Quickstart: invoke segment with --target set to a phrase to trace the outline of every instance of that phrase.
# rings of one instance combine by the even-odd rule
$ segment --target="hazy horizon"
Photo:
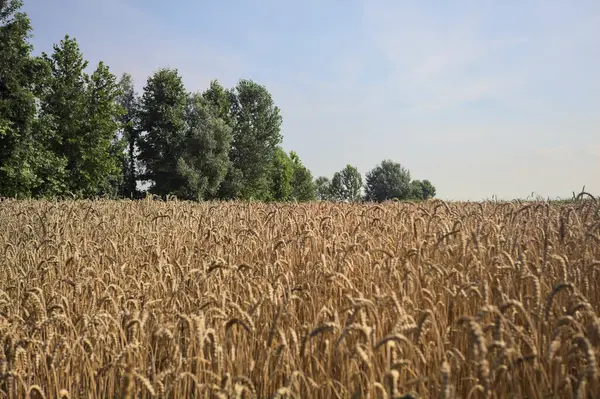
[[[84,56],[93,68],[102,59],[116,75],[131,73],[140,92],[148,76],[161,67],[177,67],[189,91],[204,91],[212,78],[231,88],[242,77],[266,86],[283,115],[284,149],[296,151],[315,177],[323,175],[329,177],[349,163],[357,167],[363,175],[386,158],[402,163],[415,179],[428,179],[436,186],[439,199],[467,200],[524,198],[534,193],[543,197],[567,197],[583,188],[600,196],[600,2],[529,1],[525,2],[460,1],[456,2],[371,0],[280,2],[274,0],[213,2],[180,1],[176,4],[152,0],[53,0],[24,0],[33,28],[35,53],[47,52],[67,34],[77,39]]]

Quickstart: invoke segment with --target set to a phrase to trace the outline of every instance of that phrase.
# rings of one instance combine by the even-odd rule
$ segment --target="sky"
[[[390,159],[410,170],[412,179],[428,179],[436,186],[438,199],[453,200],[513,199],[539,195],[545,198],[569,197],[582,189],[600,196],[600,0],[506,0],[502,1],[390,0],[223,0],[219,1],[175,0],[25,0],[24,8],[33,23],[35,53],[47,52],[67,34],[76,38],[91,67],[103,60],[116,75],[131,73],[140,92],[151,73],[164,66],[178,69],[189,92],[204,91],[214,78],[226,87],[233,87],[239,79],[250,79],[266,87],[282,114],[283,148],[296,151],[314,176],[330,176],[351,163],[364,175],[384,159]]]

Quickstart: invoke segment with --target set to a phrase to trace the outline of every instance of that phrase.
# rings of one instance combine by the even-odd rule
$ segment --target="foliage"
[[[218,194],[218,198],[224,200],[229,200],[240,199],[242,191],[244,187],[244,176],[241,170],[237,169],[232,162],[230,162],[224,179],[219,188]]]
[[[116,78],[104,63],[100,62],[98,66],[91,76],[87,91],[86,99],[88,103],[85,108],[87,112],[85,118],[87,128],[83,135],[86,139],[83,153],[82,172],[87,180],[83,188],[83,192],[90,196],[101,194],[117,195],[123,179],[122,168],[124,161],[123,153],[125,148],[126,142],[117,136],[120,127],[119,118],[124,111],[117,101],[120,90]]]
[[[289,156],[281,147],[277,147],[271,168],[271,200],[280,201],[294,200],[300,202],[310,201],[316,199],[316,187],[313,182],[311,172],[304,166],[296,152],[291,151]]]
[[[436,190],[434,186],[427,180],[419,181],[421,180],[413,180],[410,184],[410,198],[418,200],[425,200],[433,198],[436,194]]]
[[[233,135],[232,147],[230,157],[234,171],[229,171],[229,178],[243,176],[240,193],[232,193],[237,197],[244,199],[266,200],[269,196],[269,169],[277,147],[282,141],[280,130],[282,120],[279,109],[274,103],[266,88],[250,80],[241,79],[231,92],[230,100]]]
[[[9,157],[5,159],[0,170],[1,177],[0,182],[0,189],[3,196],[18,198],[41,197],[56,197],[65,194],[68,189],[66,185],[67,177],[66,167],[67,159],[58,156],[49,149],[46,140],[54,134],[48,130],[49,123],[42,117],[33,120],[30,130],[19,139]]]
[[[293,199],[299,202],[311,201],[316,199],[316,187],[313,181],[312,174],[309,169],[304,166],[296,152],[290,151],[290,157],[293,168],[292,193],[291,195]]]
[[[321,176],[315,179],[314,185],[315,183],[316,198],[321,201],[328,201],[332,199],[331,192],[331,183],[330,179],[324,176]]]
[[[83,58],[76,40],[67,36],[55,47],[51,56],[43,55],[50,68],[51,74],[41,100],[41,114],[48,122],[48,128],[54,133],[51,139],[51,148],[58,157],[66,159],[66,186],[68,191],[75,196],[90,197],[113,193],[121,178],[122,156],[122,143],[117,139],[118,119],[122,111],[121,107],[116,103],[118,88],[115,77],[102,61],[90,77],[84,71],[88,64]]]
[[[386,159],[366,174],[365,197],[366,201],[381,202],[393,199],[398,199],[402,200],[410,198],[411,194],[411,179],[410,172],[398,163],[388,159]]]
[[[139,131],[139,98],[135,90],[132,76],[128,73],[124,73],[118,83],[120,91],[116,102],[124,109],[119,119],[122,137],[127,144],[127,151],[123,165],[123,184],[121,188],[121,195],[131,198],[136,197],[138,192],[137,185],[138,174],[136,165],[137,163],[137,156],[136,152],[138,143]]]
[[[0,5],[0,196],[21,197],[79,197],[116,196],[139,199],[145,186],[149,186],[149,193],[162,196],[175,195],[181,199],[207,200],[312,201],[316,199],[353,202],[362,200],[363,178],[354,166],[348,165],[330,179],[321,176],[316,180],[294,151],[287,154],[281,147],[282,140],[280,111],[266,87],[248,79],[240,79],[232,89],[227,89],[214,79],[203,93],[188,93],[176,68],[161,68],[148,77],[142,93],[137,95],[132,75],[125,73],[117,80],[103,61],[88,75],[88,65],[75,39],[66,34],[49,55],[32,56],[30,21],[25,13],[20,12],[21,0],[4,0]],[[395,180],[376,179],[375,174],[367,191],[373,199],[411,196],[419,200],[435,197],[435,187],[427,180],[411,182],[409,194],[395,186]]]
[[[186,182],[187,178],[175,174],[186,143],[185,119],[186,107],[188,103],[188,95],[177,69],[162,68],[148,78],[142,97],[140,107],[140,116],[139,159],[143,168],[140,178],[151,182],[150,193],[164,196],[176,194]]]
[[[19,197],[28,197],[44,195],[51,196],[64,192],[64,160],[49,149],[51,137],[55,134],[49,124],[49,119],[38,115],[37,100],[49,75],[49,65],[42,59],[31,55],[32,47],[27,41],[31,34],[30,19],[18,10],[23,6],[20,0],[0,1],[0,196]]]
[[[361,191],[363,184],[361,175],[356,167],[348,164],[343,170],[335,173],[332,179],[330,187],[331,193],[331,198],[335,200],[341,201],[356,202],[361,200]]]
[[[230,164],[228,156],[232,138],[231,129],[222,118],[213,114],[214,110],[200,94],[194,94],[189,97],[185,118],[186,124],[186,138],[181,157],[177,161],[177,172],[183,181],[182,187],[175,193],[184,199],[200,200],[208,198],[214,198],[221,183],[225,177]]]
[[[233,99],[233,93],[228,91],[216,80],[212,80],[208,89],[202,93],[202,97],[206,100],[206,102],[211,109],[211,114],[225,121],[228,125],[232,125],[231,108],[231,103]]]
[[[410,193],[409,198],[412,199],[418,200],[422,200],[424,195],[423,191],[422,182],[418,180],[414,180],[410,182]]]
[[[273,158],[271,169],[271,186],[270,190],[271,194],[271,199],[277,201],[287,201],[292,194],[292,186],[294,175],[294,166],[291,159],[281,147],[278,147]]]
[[[430,199],[435,197],[436,193],[436,189],[433,185],[429,180],[423,180],[421,184],[422,185],[423,199],[425,200]]]

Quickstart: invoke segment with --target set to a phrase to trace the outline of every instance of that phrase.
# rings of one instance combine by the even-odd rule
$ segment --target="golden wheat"
[[[435,200],[420,204],[392,202],[377,205],[314,203],[308,204],[192,203],[176,201],[0,201],[0,397],[74,398],[401,398],[599,397],[600,297],[600,206],[596,199],[583,198],[564,204],[506,202],[451,203]]]

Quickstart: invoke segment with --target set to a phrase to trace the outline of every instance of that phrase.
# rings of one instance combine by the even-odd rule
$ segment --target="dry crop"
[[[0,201],[0,397],[65,398],[270,398],[392,398],[403,397],[443,398],[558,397],[599,397],[600,305],[600,206],[594,198],[562,204],[508,202],[448,203],[436,200],[420,204],[389,203],[377,205],[315,203],[307,204],[193,203],[145,199],[141,201]]]

